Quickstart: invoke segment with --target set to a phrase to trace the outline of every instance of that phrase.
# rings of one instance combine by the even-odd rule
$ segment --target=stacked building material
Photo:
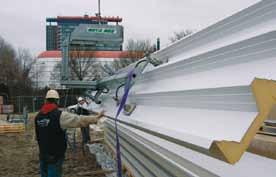
[[[2,114],[2,106],[4,102],[3,97],[4,96],[0,96],[0,114]]]
[[[8,105],[4,104],[4,100],[3,96],[0,96],[0,114],[9,114],[14,112],[14,106],[12,105]]]
[[[23,123],[16,124],[6,123],[2,123],[4,124],[0,124],[0,134],[5,133],[20,133],[25,131],[25,127]]]
[[[100,142],[104,140],[104,134],[103,125],[104,119],[101,120],[97,123],[99,124],[96,124],[90,125],[90,133],[91,143],[98,142]]]
[[[266,120],[258,133],[261,134],[269,135],[272,136],[276,136],[276,120]]]
[[[14,112],[14,106],[12,105],[2,105],[2,113],[5,114],[9,114]]]
[[[91,141],[92,143],[96,142],[100,142],[104,140],[104,133],[103,129],[100,128],[96,125],[90,125],[90,135]]]

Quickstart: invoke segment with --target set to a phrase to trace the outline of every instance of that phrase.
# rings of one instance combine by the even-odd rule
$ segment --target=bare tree
[[[103,75],[103,72],[100,61],[99,63],[94,56],[94,52],[90,51],[79,51],[75,50],[70,52],[69,68],[70,72],[70,79],[75,80],[97,80],[101,79]],[[53,83],[61,80],[61,63],[57,63],[51,74],[50,80],[54,82]]]
[[[17,52],[17,60],[22,69],[23,73],[23,77],[25,78],[29,77],[30,73],[31,70],[33,66],[35,61],[35,57],[31,55],[30,51],[28,49],[20,48],[19,48]]]
[[[28,87],[32,87],[32,83],[31,78],[33,78],[31,71],[32,70],[34,65],[35,59],[34,59],[35,57],[31,55],[30,51],[27,49],[19,48],[16,55],[16,59],[18,64],[21,69],[20,79],[19,81],[20,85],[24,88]]]
[[[90,52],[84,51],[74,51],[70,53],[70,63],[69,61],[71,75],[71,79],[76,80],[97,80],[101,78],[102,74],[102,70],[99,61],[98,63],[94,56],[94,52],[88,51]]]
[[[112,65],[115,70],[126,67],[127,66],[132,63],[133,63],[142,58],[147,54],[149,54],[155,51],[156,49],[155,45],[152,45],[150,41],[148,40],[137,40],[131,39],[129,40],[128,40],[126,45],[125,48],[128,53],[127,56],[122,57],[118,60],[115,60]]]
[[[168,39],[172,42],[172,43],[177,41],[187,36],[192,34],[193,32],[194,31],[187,29],[189,30],[183,30],[178,32],[174,32],[174,35]]]
[[[18,79],[18,70],[20,70],[20,69],[17,62],[15,58],[16,54],[12,46],[8,43],[2,38],[0,38],[0,69],[1,67],[0,74],[0,82],[8,86],[10,86],[15,83]]]
[[[17,57],[18,55],[12,46],[2,38],[0,36],[0,69],[1,67],[0,74],[0,82],[6,86],[7,86],[10,91],[11,94],[13,95],[26,94],[31,93],[31,81],[26,72],[28,72],[21,64],[21,60]]]

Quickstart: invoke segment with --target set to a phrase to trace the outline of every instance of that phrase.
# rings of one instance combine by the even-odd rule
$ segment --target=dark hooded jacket
[[[42,106],[42,107],[35,119],[36,138],[38,142],[40,154],[40,158],[43,160],[49,160],[54,161],[61,158],[65,158],[64,157],[66,150],[67,143],[65,130],[62,129],[60,125],[60,117],[62,112],[58,109],[57,104],[47,103]]]

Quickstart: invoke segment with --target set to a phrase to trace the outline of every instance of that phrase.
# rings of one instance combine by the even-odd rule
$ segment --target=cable
[[[114,98],[117,103],[119,101],[118,94],[118,93],[120,89],[121,88],[126,85],[125,84],[124,82],[123,84],[122,84],[116,89],[115,96]]]

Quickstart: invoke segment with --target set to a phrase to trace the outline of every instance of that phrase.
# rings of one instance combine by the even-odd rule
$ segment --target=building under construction
[[[47,18],[46,21],[47,25],[46,26],[46,51],[55,50],[61,50],[62,43],[71,33],[77,26],[81,25],[89,24],[90,26],[89,32],[94,38],[95,43],[83,49],[84,50],[90,50],[97,51],[101,50],[108,51],[117,51],[122,50],[122,47],[124,39],[124,31],[123,26],[119,25],[120,22],[122,22],[122,18],[118,17],[109,17],[91,16],[86,15],[82,16],[58,16],[54,18]]]
[[[39,88],[47,87],[56,88],[60,88],[59,79],[59,72],[54,69],[56,65],[61,62],[63,45],[65,40],[69,38],[74,34],[86,34],[79,39],[80,43],[70,47],[71,52],[72,50],[83,51],[77,54],[84,54],[83,58],[88,58],[95,59],[103,65],[110,65],[114,60],[122,58],[129,58],[130,56],[127,52],[123,51],[124,33],[124,28],[120,23],[122,22],[122,18],[118,17],[101,17],[100,12],[95,16],[90,16],[86,15],[82,16],[58,16],[54,18],[46,18],[46,50],[38,55],[36,64],[32,72],[36,73],[38,72],[41,74],[36,74],[34,81]],[[57,72],[58,77],[52,80],[51,74]],[[135,58],[139,58],[143,57],[143,53],[139,53]],[[131,58],[133,58],[133,54],[132,52]]]

